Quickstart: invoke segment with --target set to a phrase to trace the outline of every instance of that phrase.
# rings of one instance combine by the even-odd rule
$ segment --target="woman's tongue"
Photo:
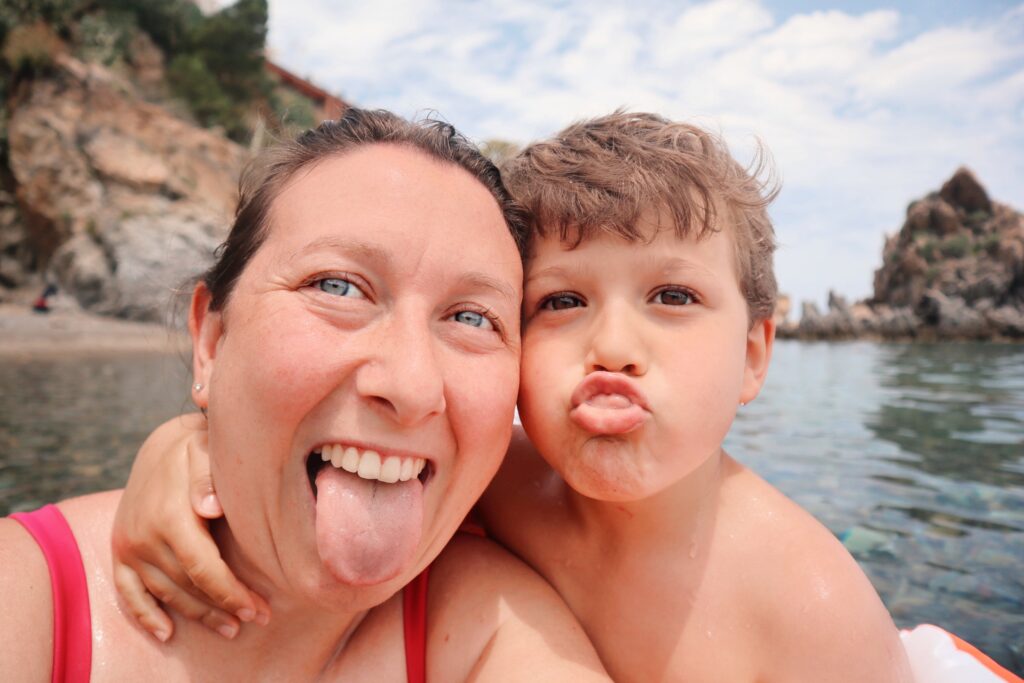
[[[363,479],[328,464],[316,475],[316,536],[319,555],[331,574],[342,583],[355,586],[378,584],[393,578],[409,565],[419,544],[422,525],[422,483],[416,478],[405,482],[387,483]]]

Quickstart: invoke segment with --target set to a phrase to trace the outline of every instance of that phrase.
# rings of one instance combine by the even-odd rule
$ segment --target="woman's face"
[[[397,591],[438,555],[496,470],[508,444],[518,384],[522,268],[517,248],[490,193],[467,172],[407,147],[375,144],[324,160],[299,172],[272,202],[269,236],[243,271],[222,313],[205,311],[206,291],[199,287],[193,306],[197,381],[207,386],[213,475],[233,540],[225,550],[238,563],[278,586],[286,585],[320,601],[327,591],[362,585],[354,600],[374,605]]]

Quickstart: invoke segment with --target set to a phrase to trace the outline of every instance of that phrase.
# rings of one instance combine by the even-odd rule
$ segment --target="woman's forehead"
[[[404,260],[421,265],[428,256],[435,256],[451,271],[483,271],[493,278],[510,278],[508,261],[515,262],[514,272],[519,272],[519,254],[500,209],[488,189],[466,171],[452,164],[438,161],[416,150],[392,145],[373,145],[322,161],[289,182],[271,204],[269,215],[269,232],[264,245],[274,261],[292,261],[321,253],[344,253],[377,262]]]

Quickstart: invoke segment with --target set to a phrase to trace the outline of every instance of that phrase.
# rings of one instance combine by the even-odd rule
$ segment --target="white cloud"
[[[718,0],[674,6],[647,0],[630,3],[524,0],[519,1],[335,3],[322,0],[271,3],[271,43],[278,61],[365,106],[386,106],[406,115],[433,108],[475,138],[502,137],[522,142],[552,133],[576,118],[604,113],[621,105],[700,122],[723,132],[740,158],[749,158],[754,134],[771,147],[786,185],[773,213],[783,247],[777,262],[781,286],[798,298],[822,298],[830,286],[858,298],[869,293],[872,271],[879,263],[883,232],[898,230],[907,201],[936,188],[963,162],[974,168],[996,197],[1024,208],[1024,4],[998,18],[909,31],[922,23],[893,9],[858,14],[833,10],[782,17],[759,0]]]

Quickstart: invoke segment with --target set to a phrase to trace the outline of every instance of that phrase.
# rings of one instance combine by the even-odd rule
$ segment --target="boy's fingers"
[[[173,622],[161,608],[155,599],[146,589],[137,573],[129,567],[115,561],[114,565],[113,574],[115,585],[129,612],[144,629],[163,642],[167,641],[173,633]]]
[[[223,511],[215,491],[211,474],[209,456],[206,448],[207,444],[207,434],[206,431],[192,435],[187,443],[189,475],[189,490],[191,502],[194,511],[200,516],[209,519],[217,518],[223,515]]]
[[[142,565],[140,569],[141,578],[159,600],[187,618],[200,621],[209,628],[230,639],[237,635],[240,625],[236,618],[220,609],[194,596],[173,582],[159,569],[150,565]]]
[[[195,588],[223,609],[237,616],[244,621],[255,621],[264,624],[269,617],[269,608],[263,598],[254,599],[253,594],[234,575],[225,562],[221,559],[218,548],[210,536],[205,533],[186,544],[171,549],[178,559],[184,572]]]

